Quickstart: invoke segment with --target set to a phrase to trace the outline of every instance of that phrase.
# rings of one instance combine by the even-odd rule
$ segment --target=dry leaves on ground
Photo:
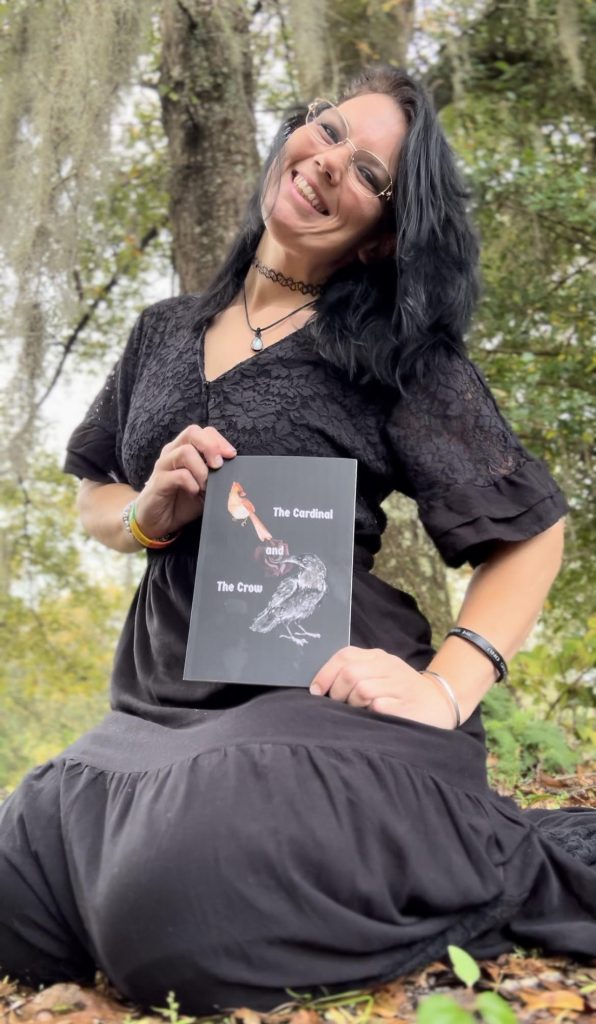
[[[204,1022],[235,1024],[414,1024],[417,1007],[428,995],[447,994],[463,1008],[472,1011],[479,991],[496,991],[505,999],[522,1024],[593,1024],[596,1017],[596,965],[581,965],[565,957],[547,958],[512,954],[500,956],[496,961],[480,961],[481,977],[474,992],[463,987],[446,963],[436,962],[420,971],[373,990],[349,992],[304,1004],[292,999],[272,1012],[262,1014],[248,1007],[238,1008],[226,1017],[198,1018]],[[184,1007],[178,1009],[173,1001],[163,1010],[145,1012],[121,1000],[99,975],[96,988],[82,988],[73,984],[58,984],[36,993],[7,980],[0,981],[0,1008],[3,1024],[154,1024],[189,1024],[193,1018],[183,1017]]]

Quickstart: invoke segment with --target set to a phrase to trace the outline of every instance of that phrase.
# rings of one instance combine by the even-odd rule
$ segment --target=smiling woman
[[[369,93],[346,100],[339,108],[319,99],[310,105],[304,126],[295,130],[289,137],[265,187],[262,210],[267,230],[259,247],[259,259],[275,267],[282,260],[311,282],[327,281],[333,273],[364,255],[369,259],[382,248],[391,235],[381,230],[386,202],[391,200],[392,176],[388,168],[397,166],[399,152],[406,135],[407,125],[404,113],[389,95]]]
[[[529,633],[561,563],[566,501],[544,463],[523,447],[501,414],[483,376],[466,355],[463,335],[475,304],[478,248],[454,160],[426,94],[410,77],[393,68],[364,71],[336,105],[319,98],[284,122],[228,258],[206,294],[158,302],[141,313],[116,366],[69,442],[65,470],[82,478],[78,509],[88,532],[122,553],[147,547],[147,568],[123,628],[112,673],[112,710],[103,723],[26,779],[0,810],[0,969],[36,984],[69,978],[90,981],[98,966],[128,998],[155,1007],[173,990],[186,1013],[208,1014],[239,1004],[266,1010],[287,999],[287,989],[314,993],[377,983],[441,957],[451,943],[488,957],[520,944],[579,955],[596,955],[596,811],[523,812],[488,787],[480,701]],[[184,681],[183,671],[207,475],[237,455],[341,456],[358,460],[350,646],[333,653],[305,689]],[[414,597],[384,583],[370,572],[386,525],[381,503],[396,488],[416,501],[422,522],[447,565],[476,568],[454,628],[436,647]],[[328,516],[327,510],[294,509],[294,514]]]

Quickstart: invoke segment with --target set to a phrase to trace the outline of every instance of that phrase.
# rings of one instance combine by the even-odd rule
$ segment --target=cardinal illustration
[[[253,632],[267,633],[280,626],[285,626],[286,632],[279,633],[280,637],[289,639],[301,647],[308,642],[308,638],[320,638],[320,633],[308,633],[300,623],[311,615],[327,591],[326,566],[318,556],[310,554],[300,556],[290,556],[282,560],[281,564],[293,564],[299,567],[297,572],[284,577],[274,592],[267,606],[254,620],[250,627]],[[296,634],[290,629],[293,624]]]
[[[233,519],[245,526],[250,519],[254,527],[260,541],[271,540],[272,535],[265,525],[258,517],[255,511],[255,507],[252,502],[248,499],[245,491],[241,484],[237,482],[233,482],[228,497],[227,507]]]

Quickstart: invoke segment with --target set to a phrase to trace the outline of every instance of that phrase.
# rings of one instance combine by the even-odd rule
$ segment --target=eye
[[[330,121],[322,120],[317,120],[317,126],[322,139],[326,142],[332,144],[336,144],[339,140],[339,134],[337,129]]]
[[[370,167],[362,163],[357,163],[355,166],[359,178],[364,186],[372,192],[378,193],[382,191],[382,187],[377,177]]]

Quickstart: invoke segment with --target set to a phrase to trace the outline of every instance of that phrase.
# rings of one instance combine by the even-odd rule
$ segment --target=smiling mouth
[[[292,177],[293,185],[302,197],[319,213],[328,217],[329,212],[322,204],[315,192],[303,176],[298,172],[292,171]]]

